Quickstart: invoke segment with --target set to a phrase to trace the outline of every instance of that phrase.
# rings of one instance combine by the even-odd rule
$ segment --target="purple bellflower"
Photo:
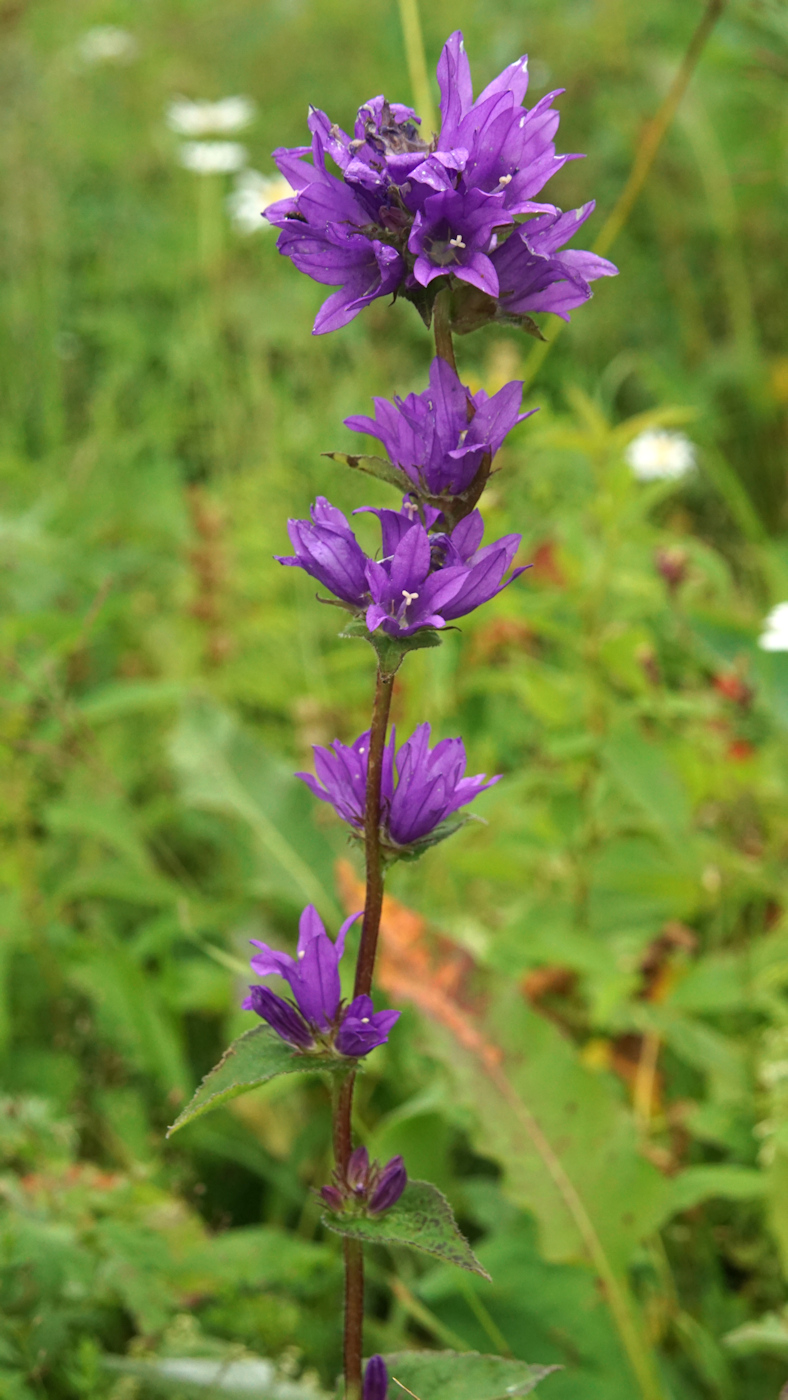
[[[382,1169],[377,1162],[370,1163],[367,1149],[361,1145],[351,1154],[344,1179],[338,1169],[333,1172],[333,1184],[323,1186],[319,1193],[324,1203],[335,1213],[346,1212],[376,1216],[391,1208],[399,1199],[407,1184],[407,1175],[402,1156],[395,1156]]]
[[[463,825],[468,818],[458,815],[460,809],[500,780],[500,775],[487,779],[486,774],[465,777],[467,760],[462,738],[445,738],[430,749],[431,727],[426,722],[396,751],[396,733],[393,727],[384,752],[381,792],[381,838],[385,857],[389,860],[419,854]],[[316,775],[297,773],[316,797],[329,803],[355,833],[363,833],[366,798],[367,767],[370,735],[368,730],[349,746],[336,740],[327,748],[314,745]]]
[[[310,512],[312,521],[288,520],[288,532],[295,554],[291,557],[275,556],[284,565],[301,567],[352,610],[360,610],[364,607],[368,592],[366,573],[367,558],[341,511],[334,507],[323,497],[318,497]]]
[[[289,983],[295,1005],[262,986],[252,985],[242,1007],[257,1012],[283,1039],[303,1052],[333,1050],[341,1055],[358,1058],[387,1041],[389,1031],[400,1015],[398,1011],[375,1012],[370,997],[361,995],[346,1006],[342,1001],[338,965],[343,953],[347,931],[359,915],[355,913],[342,924],[335,942],[330,939],[315,908],[310,905],[301,914],[296,958],[256,940],[250,940],[260,951],[251,958],[251,969],[259,976],[277,974]]]
[[[312,145],[275,151],[274,158],[295,194],[266,208],[266,218],[280,229],[278,249],[314,280],[337,288],[319,312],[313,330],[318,334],[342,327],[373,299],[393,293],[412,298],[429,320],[431,301],[424,289],[458,284],[490,298],[490,303],[472,310],[475,325],[494,316],[502,288],[499,254],[517,234],[516,221],[534,215],[560,217],[555,205],[534,202],[546,183],[572,156],[556,154],[554,139],[560,118],[552,104],[560,89],[546,95],[530,109],[523,106],[528,84],[527,58],[512,63],[474,99],[470,69],[462,35],[458,30],[446,42],[438,64],[442,120],[440,134],[421,134],[419,118],[412,109],[377,96],[359,108],[352,137],[314,108],[308,117]],[[514,257],[503,265],[507,278],[516,274],[525,280],[505,287],[510,302],[528,293],[533,279],[527,258]],[[566,281],[565,268],[551,265],[553,280]],[[576,270],[588,286],[590,265]],[[470,329],[459,314],[457,329]]]
[[[382,1356],[378,1354],[371,1357],[368,1361],[364,1372],[362,1390],[362,1400],[386,1400],[388,1385],[388,1371]]]
[[[486,471],[510,430],[537,410],[521,413],[522,382],[512,381],[490,397],[483,389],[473,394],[461,382],[455,370],[442,358],[436,356],[431,363],[428,390],[392,401],[374,398],[375,417],[353,416],[345,420],[345,425],[355,431],[365,433],[380,439],[392,466],[402,471],[420,494],[428,498],[467,492],[487,457]]]
[[[589,283],[600,277],[617,275],[617,268],[611,262],[590,252],[575,250],[560,251],[593,211],[596,202],[592,201],[578,209],[562,213],[557,210],[540,216],[521,226],[492,256],[499,282],[499,307],[504,316],[519,316],[536,312],[551,312],[569,321],[569,312],[593,296]]]
[[[483,522],[478,510],[464,517],[450,533],[428,533],[428,527],[437,523],[440,513],[431,509],[424,512],[425,525],[419,517],[418,507],[407,499],[401,511],[361,507],[379,517],[384,554],[379,562],[366,556],[342,513],[321,496],[312,511],[312,521],[289,521],[288,529],[296,555],[276,558],[284,565],[300,567],[330,590],[343,605],[364,618],[370,634],[380,629],[391,637],[408,637],[424,627],[439,629],[486,603],[525,570],[516,568],[505,581],[504,576],[512,563],[522,536],[511,534],[482,549]]]

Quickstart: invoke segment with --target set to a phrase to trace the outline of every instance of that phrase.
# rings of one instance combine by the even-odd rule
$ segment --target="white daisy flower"
[[[135,36],[123,28],[110,25],[94,27],[85,32],[77,45],[77,53],[83,63],[90,66],[105,64],[125,64],[134,60],[138,55],[139,47]]]
[[[179,160],[181,165],[195,173],[203,175],[218,173],[232,173],[241,169],[245,164],[247,156],[246,146],[235,142],[209,141],[195,141],[182,144],[179,150]]]
[[[764,621],[764,629],[759,639],[759,646],[765,651],[788,651],[788,602],[784,602],[775,606],[768,614]]]
[[[233,192],[228,196],[227,203],[230,215],[237,229],[243,234],[251,234],[261,229],[270,229],[271,225],[264,218],[264,210],[271,204],[291,196],[294,192],[288,181],[281,175],[268,177],[255,170],[247,169],[238,174]]]
[[[174,98],[167,109],[166,120],[171,130],[182,136],[197,137],[208,135],[228,135],[241,131],[250,125],[255,115],[255,104],[250,98],[243,96],[231,96],[215,102],[207,101],[194,101],[181,97]]]
[[[642,481],[665,479],[678,479],[687,474],[695,465],[695,448],[692,442],[681,433],[654,429],[648,429],[639,434],[628,446],[625,454],[626,460],[636,478]]]

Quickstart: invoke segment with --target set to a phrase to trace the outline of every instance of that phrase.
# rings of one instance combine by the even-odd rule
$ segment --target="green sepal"
[[[205,1077],[190,1102],[168,1130],[168,1137],[188,1123],[234,1098],[284,1074],[325,1071],[343,1075],[358,1062],[339,1055],[319,1051],[301,1052],[282,1040],[270,1026],[263,1024],[246,1031],[227,1049],[219,1062]]]
[[[416,1250],[432,1255],[489,1279],[488,1275],[457,1226],[451,1207],[441,1192],[432,1183],[410,1180],[398,1202],[377,1217],[324,1212],[322,1222],[334,1232],[372,1244],[406,1245]]]
[[[394,1378],[423,1400],[504,1400],[530,1394],[541,1380],[563,1367],[554,1365],[534,1365],[519,1360],[470,1352],[406,1351],[385,1355],[384,1359],[390,1378]],[[388,1400],[404,1399],[404,1392],[389,1381]]]
[[[547,339],[533,318],[525,313],[517,315],[499,311],[495,319],[497,323],[514,327],[542,342],[547,343]]]
[[[435,647],[440,645],[442,638],[436,629],[428,627],[421,628],[410,636],[402,637],[392,637],[380,630],[370,633],[362,617],[357,617],[348,623],[339,635],[344,638],[360,638],[368,641],[376,651],[381,675],[385,678],[395,674],[407,653],[419,649]]]
[[[399,860],[412,861],[419,859],[428,850],[455,833],[470,822],[482,820],[473,814],[456,814],[442,822],[431,831],[428,836],[406,847],[398,847],[383,843],[382,854],[386,865],[390,865]]]
[[[398,296],[411,302],[417,309],[425,325],[429,329],[431,325],[435,300],[439,292],[450,285],[450,278],[447,276],[436,278],[425,287],[415,282],[408,290],[399,291]]]
[[[535,321],[527,314],[509,314],[489,295],[468,284],[459,284],[455,282],[452,291],[450,322],[452,331],[461,335],[470,333],[493,321],[497,323],[515,327],[541,341],[545,338]]]
[[[497,306],[493,298],[470,284],[462,283],[453,287],[452,292],[450,314],[450,325],[453,332],[462,335],[470,333],[495,319]]]
[[[404,471],[379,456],[346,454],[335,452],[325,452],[320,455],[365,473],[392,486],[405,493],[413,491],[413,484]]]

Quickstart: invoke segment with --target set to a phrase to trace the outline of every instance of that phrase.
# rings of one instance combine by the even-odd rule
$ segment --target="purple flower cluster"
[[[491,462],[510,430],[537,410],[521,413],[522,382],[512,380],[491,397],[482,389],[473,395],[446,361],[436,356],[430,365],[429,388],[420,394],[409,394],[406,399],[374,399],[375,417],[353,416],[345,420],[346,427],[378,438],[386,451],[390,466],[402,472],[418,494],[425,499],[461,495],[469,490],[482,469],[488,474]]]
[[[447,738],[430,748],[431,726],[426,722],[396,751],[396,733],[393,727],[384,754],[381,790],[381,841],[388,858],[419,852],[456,830],[464,821],[455,814],[475,797],[499,781],[499,775],[489,779],[484,774],[466,777],[466,752],[461,738]],[[298,774],[316,797],[332,805],[336,813],[358,833],[363,832],[370,733],[366,731],[349,747],[336,740],[328,748],[314,746],[316,777],[306,773]]]
[[[354,914],[342,924],[335,942],[330,939],[315,908],[310,905],[301,914],[296,959],[257,940],[250,940],[261,951],[250,959],[252,970],[261,977],[276,973],[288,983],[295,1000],[295,1005],[262,986],[252,985],[242,1007],[255,1012],[273,1028],[281,1038],[303,1051],[332,1049],[344,1056],[358,1058],[387,1041],[389,1031],[400,1015],[398,1011],[375,1012],[370,997],[361,995],[346,1005],[342,1002],[338,965],[343,953],[347,931],[360,914]]]
[[[583,252],[554,256],[593,206],[563,217],[554,205],[534,202],[544,185],[572,156],[556,154],[554,139],[560,118],[552,103],[562,90],[551,91],[529,110],[522,105],[528,86],[527,58],[509,65],[474,101],[469,63],[459,30],[448,39],[438,63],[442,123],[440,134],[425,140],[415,111],[377,95],[359,109],[352,138],[316,108],[309,113],[311,145],[275,151],[277,165],[296,193],[266,209],[266,218],[280,228],[278,249],[314,280],[335,288],[315,320],[315,334],[341,328],[375,298],[400,292],[417,302],[430,285],[464,285],[491,299],[487,316],[520,314],[514,308],[537,298],[527,309],[567,311],[590,295],[589,280],[616,272],[613,265]],[[515,221],[536,214],[544,217],[519,226]]]
[[[408,1180],[403,1158],[399,1155],[392,1158],[382,1169],[377,1162],[370,1163],[367,1147],[359,1146],[350,1156],[344,1178],[339,1170],[335,1170],[333,1184],[323,1186],[319,1193],[324,1203],[335,1213],[348,1212],[378,1215],[389,1209],[398,1201],[404,1190]]]
[[[441,629],[491,599],[525,570],[518,567],[504,580],[522,538],[514,533],[482,548],[483,522],[478,510],[463,518],[450,533],[429,530],[438,522],[439,512],[428,508],[421,510],[407,498],[400,511],[361,507],[378,517],[382,538],[382,558],[376,561],[365,554],[342,513],[321,496],[311,510],[311,520],[290,520],[287,527],[295,555],[276,558],[284,565],[300,567],[330,591],[345,606],[364,619],[371,634],[379,628],[390,637],[406,638],[423,628]]]

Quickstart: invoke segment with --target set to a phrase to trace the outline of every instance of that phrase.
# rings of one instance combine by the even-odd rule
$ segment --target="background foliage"
[[[409,307],[377,305],[337,337],[308,340],[321,291],[278,260],[271,231],[243,238],[226,217],[227,180],[183,171],[163,114],[170,97],[250,93],[260,108],[246,139],[253,164],[271,174],[270,148],[300,142],[309,100],[347,126],[359,101],[375,92],[409,98],[397,9],[343,0],[5,0],[0,10],[3,100],[2,604],[2,939],[0,943],[0,1395],[12,1400],[249,1392],[296,1400],[332,1387],[339,1363],[339,1255],[310,1189],[326,1179],[330,1119],[319,1083],[273,1084],[164,1142],[165,1126],[249,1015],[238,1010],[250,935],[288,943],[307,898],[332,919],[357,899],[357,871],[336,826],[291,776],[315,742],[352,738],[366,725],[372,677],[364,647],[336,639],[334,613],[314,606],[309,584],[272,564],[288,514],[302,514],[318,490],[346,508],[360,503],[358,484],[318,454],[352,445],[341,419],[377,394],[421,386],[431,345]],[[363,1079],[358,1126],[380,1156],[404,1151],[410,1172],[439,1183],[494,1283],[382,1247],[372,1255],[369,1347],[456,1346],[563,1365],[539,1390],[557,1400],[767,1400],[788,1372],[788,922],[786,918],[788,658],[756,648],[765,609],[788,596],[788,362],[784,347],[788,21],[779,0],[736,0],[728,6],[614,257],[621,267],[555,346],[526,397],[541,408],[504,453],[486,514],[490,531],[521,530],[530,574],[433,651],[410,657],[396,689],[395,718],[403,733],[423,719],[466,740],[472,769],[507,775],[478,805],[486,819],[392,876],[380,981],[406,1015]],[[656,109],[700,13],[680,0],[542,0],[541,4],[433,2],[424,17],[431,64],[449,30],[462,25],[479,82],[528,49],[534,94],[565,84],[560,149],[589,152],[558,175],[552,196],[565,208],[598,197],[593,234],[621,191],[644,120]],[[679,424],[698,446],[699,470],[679,484],[634,482],[622,452],[644,425]],[[462,371],[491,390],[523,371],[533,343],[497,330],[459,344]],[[128,64],[86,65],[78,45],[96,24],[127,27],[139,48]],[[670,589],[655,562],[668,549],[685,577]]]

